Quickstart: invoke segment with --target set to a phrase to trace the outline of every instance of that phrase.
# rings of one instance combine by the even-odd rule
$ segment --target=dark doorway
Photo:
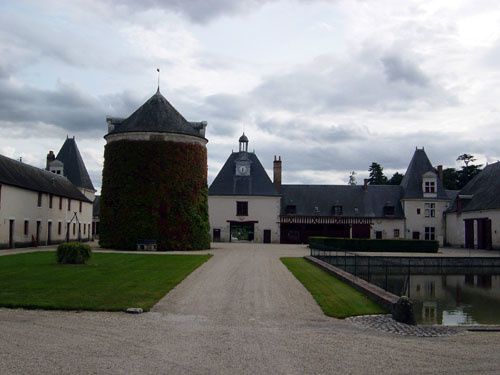
[[[266,243],[271,243],[271,230],[264,230],[263,233],[263,242]]]
[[[492,248],[491,225],[491,220],[486,218],[484,219],[478,219],[477,221],[478,225],[477,230],[477,237],[478,249],[485,249],[489,250]]]
[[[463,221],[465,222],[465,247],[468,248],[473,249],[474,247],[474,220],[472,219],[467,219]]]
[[[417,240],[421,239],[420,238],[420,232],[416,231],[415,230],[412,234],[412,239]]]
[[[50,245],[52,242],[52,222],[48,222],[47,240],[47,245]]]
[[[237,241],[253,241],[254,237],[254,222],[230,222],[230,242]]]
[[[382,231],[376,231],[375,234],[375,238],[378,239],[382,239],[383,234]]]
[[[220,242],[221,238],[221,230],[219,229],[213,229],[213,241],[216,242]]]
[[[37,247],[40,243],[40,235],[41,223],[42,222],[38,221],[36,223],[36,245]]]
[[[370,225],[368,224],[353,224],[352,227],[352,238],[364,238],[369,239],[370,237]]]
[[[9,220],[9,248],[13,248],[14,246],[14,229],[15,221],[13,220]]]

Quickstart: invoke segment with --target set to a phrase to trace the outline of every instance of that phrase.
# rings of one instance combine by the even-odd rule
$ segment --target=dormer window
[[[342,216],[343,214],[343,207],[340,205],[333,205],[332,208],[332,215],[337,216]]]
[[[395,207],[393,206],[388,205],[383,207],[383,212],[384,216],[394,216],[395,214]]]
[[[427,193],[435,193],[436,191],[436,185],[435,181],[425,181],[424,186],[424,192]]]
[[[437,196],[437,174],[432,171],[431,171],[424,173],[422,176],[422,187],[423,197],[426,198],[436,198]]]

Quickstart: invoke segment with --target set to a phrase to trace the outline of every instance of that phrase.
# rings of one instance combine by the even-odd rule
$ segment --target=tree
[[[393,175],[387,182],[390,185],[400,185],[402,180],[404,176],[405,175],[398,173],[400,172],[395,172]]]
[[[443,170],[443,185],[445,189],[452,190],[458,190],[459,188],[459,172],[454,168],[447,168]]]
[[[369,184],[372,185],[382,185],[387,184],[387,179],[383,173],[383,169],[380,164],[376,163],[377,162],[372,162],[372,163],[368,170],[369,172]]]
[[[351,174],[350,172],[349,178],[348,185],[353,186],[357,185],[356,176],[355,178],[356,173],[355,171],[351,171]]]
[[[464,153],[464,154],[458,156],[456,161],[461,161],[465,164],[460,171],[456,172],[458,173],[457,179],[458,183],[457,185],[458,189],[462,188],[473,178],[481,171],[481,165],[477,165],[471,164],[477,159],[471,154]]]
[[[464,154],[459,155],[456,160],[459,161],[463,161],[465,165],[466,169],[467,168],[469,163],[473,162],[476,160],[474,156],[471,154],[464,153]]]

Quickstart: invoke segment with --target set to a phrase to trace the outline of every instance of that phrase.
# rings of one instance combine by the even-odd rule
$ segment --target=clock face
[[[238,171],[239,169],[240,174],[245,174],[247,171],[247,167],[242,165],[243,166],[239,166]]]
[[[236,166],[236,175],[241,176],[248,176],[250,171],[250,167],[248,165],[242,164],[240,164]]]

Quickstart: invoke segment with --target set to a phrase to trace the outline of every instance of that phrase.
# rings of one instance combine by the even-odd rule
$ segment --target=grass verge
[[[209,259],[212,255],[153,255],[106,253],[94,253],[87,265],[57,265],[54,252],[37,252],[5,256],[0,256],[0,306],[14,308],[29,308],[71,310],[119,311],[129,307],[140,307],[147,311],[160,299],[197,268]]]
[[[374,314],[379,314],[388,313],[385,309],[373,301],[357,290],[312,264],[303,258],[281,258],[281,260],[289,270],[304,286],[311,294],[326,315],[337,318],[344,318],[352,316]]]

